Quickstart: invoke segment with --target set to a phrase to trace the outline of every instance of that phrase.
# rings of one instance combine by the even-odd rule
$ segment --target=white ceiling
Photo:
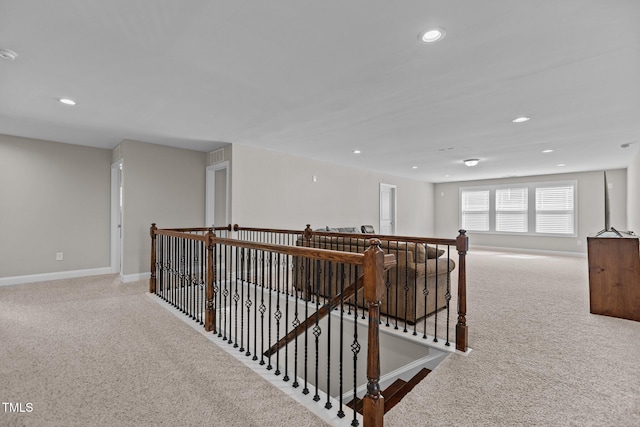
[[[352,0],[272,0],[268,1],[210,0],[3,0],[0,4],[0,47],[18,52],[16,61],[0,60],[0,133],[111,149],[125,138],[210,152],[224,142],[243,144],[431,182],[441,182],[627,167],[628,158],[640,147],[640,0],[568,0],[546,1],[508,0]],[[432,46],[418,42],[418,33],[435,26],[446,29],[446,38]],[[56,102],[59,97],[71,97],[79,103],[73,108]],[[461,164],[465,158],[480,158],[480,164],[472,169]],[[510,120],[525,114],[531,121],[516,125]],[[542,155],[542,149],[556,150]]]

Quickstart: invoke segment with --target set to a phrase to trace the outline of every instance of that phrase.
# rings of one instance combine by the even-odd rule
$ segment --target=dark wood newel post
[[[456,247],[459,256],[458,269],[458,321],[456,325],[456,349],[460,351],[466,352],[468,345],[468,328],[466,322],[467,305],[466,302],[466,254],[468,250],[468,238],[466,235],[466,230],[459,230],[459,234],[456,239]]]
[[[384,398],[381,393],[379,382],[380,378],[380,349],[379,340],[380,306],[384,290],[384,254],[381,248],[381,240],[371,238],[369,247],[364,254],[364,295],[369,307],[367,370],[367,392],[363,400],[363,415],[364,427],[382,427],[384,418]]]
[[[214,300],[214,256],[215,234],[213,233],[213,229],[210,228],[206,236],[207,238],[206,242],[207,252],[207,280],[205,292],[205,323],[204,327],[207,332],[211,331],[215,329]]]
[[[156,234],[157,228],[155,223],[152,223],[150,228],[151,244],[150,267],[150,272],[149,293],[155,293],[156,289]]]
[[[311,228],[310,224],[307,224],[307,225],[303,233],[303,246],[307,246],[306,247],[310,246],[312,229]]]

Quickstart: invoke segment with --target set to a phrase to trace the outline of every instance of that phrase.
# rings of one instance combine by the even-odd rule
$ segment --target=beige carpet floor
[[[112,275],[6,287],[0,287],[0,401],[33,403],[32,413],[8,414],[0,407],[0,426],[198,426],[321,426],[324,422],[276,389],[146,295],[147,283],[121,284]],[[468,256],[468,317],[470,346],[474,349],[468,356],[451,355],[385,417],[385,426],[640,426],[640,323],[589,314],[587,267],[586,258],[556,257],[475,251]]]
[[[468,308],[469,340],[473,351],[467,356],[451,355],[385,417],[387,427],[414,426],[640,426],[640,322],[589,314],[588,269],[586,258],[562,256],[546,256],[475,251],[468,255]]]
[[[32,405],[32,412],[8,413],[0,405],[0,426],[321,426],[327,424],[209,341],[145,294],[148,283],[120,284],[114,275],[5,287],[0,287],[0,401]]]

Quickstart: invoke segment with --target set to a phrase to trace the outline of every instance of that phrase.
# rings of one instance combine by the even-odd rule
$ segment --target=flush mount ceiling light
[[[0,58],[10,61],[12,61],[16,59],[18,55],[16,52],[6,49],[0,49]]]
[[[521,123],[526,122],[530,120],[530,117],[524,116],[520,116],[522,117],[517,117],[513,119],[512,120],[513,123]]]
[[[427,44],[436,42],[440,40],[445,37],[445,33],[444,29],[438,28],[434,28],[426,31],[420,34],[418,38],[422,42]]]
[[[479,161],[479,159],[465,159],[467,160],[463,160],[464,164],[469,167],[472,167],[477,165]]]
[[[67,98],[59,98],[58,101],[66,105],[72,105],[70,106],[76,105],[76,102],[74,100]]]
[[[361,151],[356,149],[357,150],[353,150],[353,154],[361,154]]]

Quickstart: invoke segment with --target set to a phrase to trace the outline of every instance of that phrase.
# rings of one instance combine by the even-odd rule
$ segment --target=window
[[[489,202],[490,194],[489,190],[482,190],[478,191],[462,191],[462,228],[467,230],[484,231],[490,231],[490,204]]]
[[[536,188],[536,233],[563,234],[573,234],[574,230],[574,190],[573,186],[541,187]]]
[[[495,190],[496,204],[496,231],[507,232],[528,232],[528,188],[499,188]]]
[[[540,235],[575,236],[577,223],[576,216],[576,201],[577,181],[567,182],[523,183],[509,185],[502,185],[460,188],[461,205],[460,218],[461,228],[470,231],[496,233]]]

